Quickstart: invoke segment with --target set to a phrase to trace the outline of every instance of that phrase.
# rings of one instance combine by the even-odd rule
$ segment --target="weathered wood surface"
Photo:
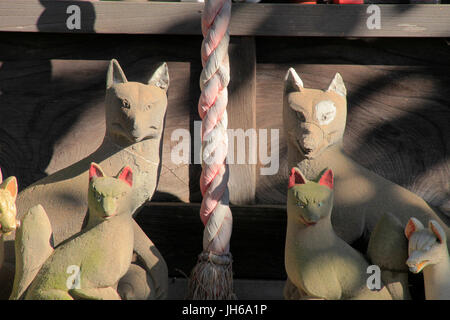
[[[230,110],[230,128],[235,128],[242,124],[244,131],[252,126],[251,110],[255,110],[256,129],[280,129],[280,165],[278,174],[265,176],[260,174],[261,163],[256,167],[256,183],[250,181],[252,166],[246,165],[241,170],[248,171],[249,176],[242,175],[242,171],[232,171],[233,192],[237,203],[284,204],[287,172],[281,114],[282,80],[287,68],[294,65],[308,87],[325,88],[336,71],[341,72],[348,90],[349,110],[345,143],[346,149],[353,158],[375,172],[415,192],[435,206],[448,205],[450,190],[449,182],[450,118],[448,88],[450,84],[450,70],[449,47],[442,40],[426,40],[403,42],[399,39],[378,41],[262,38],[256,40],[256,109],[252,107],[251,94],[240,92],[241,87],[253,91],[254,75],[251,64],[234,70],[240,77],[230,83],[230,108],[238,108],[247,119]],[[178,141],[171,141],[171,134],[176,129],[187,129],[193,137],[193,121],[198,120],[197,107],[199,92],[198,81],[201,69],[199,54],[201,37],[97,35],[40,35],[37,42],[34,34],[0,33],[0,164],[5,176],[17,175],[21,189],[44,176],[82,158],[93,151],[100,144],[104,133],[103,102],[107,61],[113,57],[119,60],[130,81],[146,81],[157,61],[169,60],[171,83],[163,144],[162,173],[154,201],[201,202],[198,181],[201,170],[200,165],[175,165],[171,160],[171,151]],[[241,47],[231,57],[250,57],[252,49]],[[232,47],[239,48],[239,39],[232,39]],[[255,192],[254,199],[247,197]]]
[[[251,36],[321,36],[388,37],[450,37],[448,22],[450,5],[379,5],[381,17],[381,29],[371,29],[367,28],[367,19],[373,12],[367,13],[368,5],[322,5],[274,4],[254,4],[234,3],[232,10],[232,19],[230,25],[230,35]],[[193,35],[201,35],[200,26],[201,13],[203,9],[203,3],[181,3],[159,2],[142,3],[124,2],[94,2],[31,0],[0,0],[0,31],[40,32],[111,33],[174,34]],[[67,8],[74,3],[81,8],[81,25],[79,30],[69,30],[66,23],[68,17]]]
[[[231,43],[229,48],[230,64],[230,75],[231,79],[229,87],[230,94],[227,109],[229,123],[228,128],[233,130],[235,134],[245,133],[248,129],[256,129],[256,63],[255,40],[251,37],[242,37],[236,39]],[[233,161],[229,164],[230,178],[228,183],[231,202],[238,205],[254,203],[256,192],[256,178],[257,140],[249,141],[253,138],[246,138],[245,145],[245,149],[248,150],[244,155],[244,163],[240,164],[240,156],[239,137],[234,136],[229,139],[229,143],[233,142]]]

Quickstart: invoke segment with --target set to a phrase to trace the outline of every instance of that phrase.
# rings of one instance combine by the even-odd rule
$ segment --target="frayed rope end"
[[[187,299],[190,300],[237,300],[236,296],[233,291],[232,253],[221,255],[217,255],[210,252],[202,252],[198,257],[197,265],[193,268],[189,281]]]

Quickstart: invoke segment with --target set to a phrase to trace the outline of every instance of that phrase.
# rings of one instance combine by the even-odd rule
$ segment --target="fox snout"
[[[312,153],[315,151],[323,144],[324,136],[323,130],[318,126],[314,124],[310,123],[303,123],[302,126],[303,132],[299,140],[299,144],[302,150],[305,155]]]
[[[418,273],[420,272],[428,265],[429,261],[430,260],[426,260],[422,259],[417,255],[414,254],[414,253],[407,259],[406,263],[409,269],[412,273]]]
[[[107,198],[103,198],[102,201],[101,205],[104,213],[104,216],[103,217],[107,219],[117,214],[117,208],[118,207],[116,202],[115,199]]]
[[[320,220],[321,216],[313,212],[309,211],[305,212],[303,213],[305,214],[300,214],[300,222],[305,225],[308,226],[314,225]]]
[[[19,221],[14,218],[9,220],[12,220],[10,221],[2,221],[4,223],[0,223],[0,233],[9,235],[9,234],[17,229],[20,225],[20,221]]]

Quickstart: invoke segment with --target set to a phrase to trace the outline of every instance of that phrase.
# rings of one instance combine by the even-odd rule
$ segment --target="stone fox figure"
[[[3,181],[2,177],[2,173],[0,169],[0,271],[3,265],[4,249],[3,237],[8,235],[16,229],[20,225],[20,221],[16,220],[16,205],[15,203],[18,191],[17,181],[15,177],[9,177]],[[8,295],[11,289],[11,285],[4,283],[4,279],[0,279],[1,288],[0,289],[0,293],[3,295]]]
[[[406,297],[405,292],[391,294],[390,288],[380,281],[380,287],[375,290],[369,289],[367,282],[368,278],[367,269],[370,264],[365,257],[336,235],[331,223],[331,215],[333,207],[334,189],[333,171],[329,169],[322,174],[317,181],[308,181],[298,168],[292,168],[289,181],[287,201],[287,229],[285,251],[285,265],[288,278],[284,293],[286,299],[325,299],[329,300],[346,299],[402,299]],[[401,227],[399,234],[404,238]],[[376,264],[384,261],[371,261]],[[378,265],[382,270],[385,265]],[[389,249],[385,254],[390,255]],[[375,243],[380,241],[374,238]],[[405,260],[404,254],[403,265]]]
[[[94,163],[90,167],[89,174],[88,205],[89,215],[88,222],[81,232],[64,241],[54,248],[52,246],[52,232],[50,223],[43,207],[38,205],[30,209],[23,219],[22,226],[16,231],[16,275],[11,298],[19,299],[44,300],[101,299],[121,299],[116,289],[119,281],[127,272],[132,261],[134,240],[132,209],[132,170],[128,167],[124,167],[115,178],[105,176],[101,168]]]
[[[404,226],[412,215],[424,220],[434,219],[440,222],[448,236],[449,229],[433,210],[423,199],[404,188],[391,182],[361,166],[350,158],[343,150],[343,137],[346,124],[347,109],[346,90],[342,77],[337,73],[326,91],[315,89],[305,88],[302,81],[294,69],[290,68],[286,75],[285,82],[283,116],[284,127],[288,148],[288,168],[298,167],[303,173],[307,179],[315,179],[324,168],[331,168],[335,175],[335,192],[334,199],[333,224],[337,234],[348,243],[352,243],[361,237],[365,231],[372,232],[377,222],[385,212],[389,212],[399,219]]]
[[[423,224],[415,218],[411,218],[405,228],[405,234],[409,241],[409,257],[406,262],[411,272],[418,273],[423,270],[425,290],[425,296],[427,300],[450,300],[450,259],[448,250],[446,234],[441,227],[436,221],[430,220],[428,228],[424,228]]]
[[[150,200],[155,190],[160,170],[161,141],[167,104],[167,91],[169,84],[167,64],[163,64],[156,70],[147,84],[128,81],[120,66],[116,60],[112,60],[108,68],[105,100],[106,132],[103,142],[99,148],[86,158],[35,183],[21,192],[17,199],[18,218],[21,218],[30,208],[40,204],[45,208],[52,227],[55,246],[81,230],[87,212],[88,198],[85,190],[88,179],[88,169],[91,162],[98,163],[106,173],[111,174],[116,172],[125,165],[129,163],[134,173],[133,191],[131,195],[132,212],[137,212],[145,202]],[[168,275],[166,263],[159,252],[138,225],[134,221],[134,250],[136,259],[125,279],[125,286],[119,285],[119,291],[124,299],[161,299],[167,297]],[[6,262],[13,263],[14,255],[13,246],[9,245],[9,251],[5,250]],[[148,284],[142,288],[142,283]],[[145,279],[140,278],[144,273]],[[148,272],[143,273],[142,268]]]

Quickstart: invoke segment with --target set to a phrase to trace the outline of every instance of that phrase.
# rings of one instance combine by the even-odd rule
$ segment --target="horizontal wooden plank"
[[[240,36],[321,36],[344,37],[450,37],[450,29],[448,25],[450,11],[450,5],[377,5],[380,11],[380,28],[369,29],[372,20],[368,19],[375,13],[366,5],[309,5],[287,4],[240,4],[233,4],[230,31],[231,35]],[[151,2],[145,3],[123,2],[110,2],[27,0],[0,0],[0,31],[43,32],[88,33],[107,33],[174,34],[197,35],[201,33],[200,21],[204,3],[185,3]],[[77,5],[80,9],[80,29],[69,30],[67,21],[73,22],[70,17],[75,13],[67,8],[72,5]]]
[[[286,227],[286,214],[285,207],[280,205],[269,205],[263,206],[250,205],[246,206],[231,206],[233,217],[233,233],[230,244],[233,257],[233,271],[235,278],[248,279],[286,279],[284,267],[284,247]],[[169,276],[180,277],[184,274],[189,275],[196,262],[198,254],[202,251],[203,226],[199,217],[200,203],[164,203],[150,202],[136,217],[137,222],[154,243],[165,259],[169,269]]]

